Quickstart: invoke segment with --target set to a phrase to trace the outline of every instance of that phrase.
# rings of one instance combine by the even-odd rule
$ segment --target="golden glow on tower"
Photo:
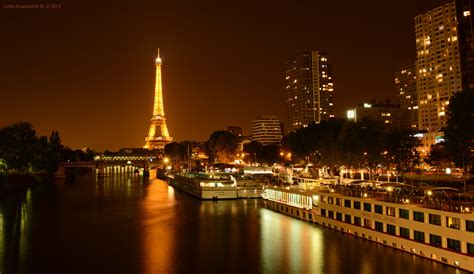
[[[162,61],[160,57],[159,50],[158,48],[157,57],[155,61],[156,67],[155,88],[154,107],[153,112],[153,116],[164,116],[163,98],[162,89],[161,67]]]
[[[146,142],[144,148],[151,149],[163,149],[166,144],[170,143],[172,139],[169,135],[164,114],[163,96],[162,87],[161,68],[162,60],[160,57],[159,49],[158,48],[157,57],[155,60],[156,72],[155,87],[155,91],[153,111],[153,116],[151,120],[151,123],[148,136],[145,140]]]

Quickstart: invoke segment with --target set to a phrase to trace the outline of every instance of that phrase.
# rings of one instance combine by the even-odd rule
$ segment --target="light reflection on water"
[[[70,183],[31,190],[8,202],[0,201],[0,273],[10,273],[177,273],[360,273],[367,274],[390,273],[457,273],[461,272],[392,249],[324,228],[266,209],[262,200],[201,201],[169,186],[165,182],[155,179],[151,180],[132,174],[110,174],[103,178],[87,176]]]
[[[261,216],[260,224],[261,234],[261,245],[262,271],[268,273],[274,273],[284,269],[292,273],[321,273],[323,266],[322,253],[323,240],[321,230],[299,220],[287,217],[275,212],[262,208],[259,212]]]

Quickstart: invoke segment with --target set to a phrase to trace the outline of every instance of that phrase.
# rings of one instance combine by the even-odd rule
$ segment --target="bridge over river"
[[[56,176],[58,178],[64,178],[66,173],[66,168],[87,168],[96,172],[99,177],[103,177],[107,173],[125,172],[128,173],[139,171],[145,176],[149,176],[149,170],[162,165],[160,162],[158,157],[144,156],[96,156],[93,161],[73,161],[61,162],[61,163]]]

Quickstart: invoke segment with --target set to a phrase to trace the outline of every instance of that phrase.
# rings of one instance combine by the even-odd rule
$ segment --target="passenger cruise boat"
[[[472,198],[455,200],[448,198],[447,193],[451,188],[426,188],[422,190],[417,190],[410,186],[398,183],[392,183],[382,184],[380,188],[361,187],[352,185],[341,186],[318,183],[310,187],[299,185],[295,187],[269,187],[264,190],[263,197],[267,208],[358,237],[359,237],[458,268],[474,272],[474,216],[472,212],[474,204]]]
[[[200,199],[226,199],[249,198],[261,198],[263,190],[262,185],[256,182],[253,179],[239,176],[240,175],[220,174],[194,173],[186,172],[188,173],[179,173],[170,178],[169,185],[184,191]]]

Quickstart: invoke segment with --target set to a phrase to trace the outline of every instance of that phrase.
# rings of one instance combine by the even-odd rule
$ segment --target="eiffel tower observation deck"
[[[159,49],[158,47],[157,57],[155,61],[156,69],[155,91],[153,113],[150,126],[149,133],[145,140],[145,144],[144,148],[150,149],[163,149],[166,144],[170,143],[172,139],[169,134],[167,126],[164,112],[163,95],[162,86],[161,69],[162,61],[160,57]]]

